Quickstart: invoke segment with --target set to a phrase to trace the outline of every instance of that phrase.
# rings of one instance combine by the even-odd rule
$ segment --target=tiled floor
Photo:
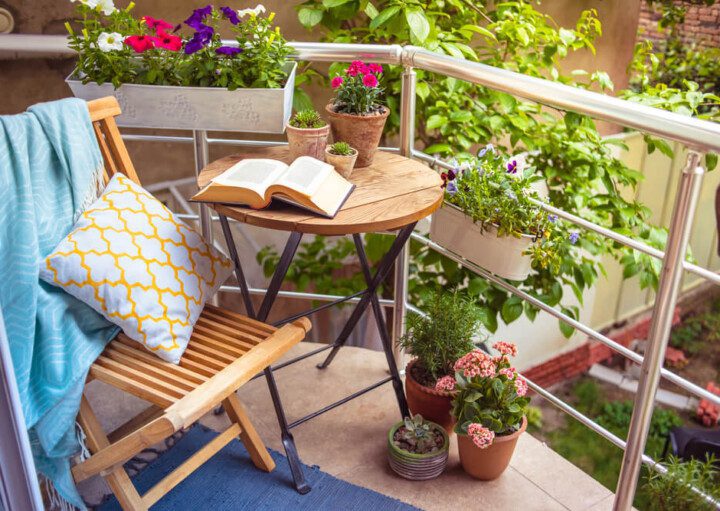
[[[479,482],[465,475],[460,466],[456,446],[453,439],[448,469],[439,479],[423,482],[409,482],[391,473],[386,460],[386,432],[399,417],[391,384],[386,385],[292,430],[301,456],[306,464],[315,465],[340,478],[394,497],[426,510],[482,509],[486,507],[496,510],[585,510],[600,511],[612,508],[612,493],[527,433],[522,436],[509,469],[495,482]],[[383,354],[358,348],[345,348],[340,352],[331,366],[322,372],[314,367],[322,355],[310,358],[277,372],[278,385],[290,420],[321,407],[343,396],[381,379],[387,375]],[[278,428],[272,404],[264,379],[258,379],[244,386],[239,393],[267,446],[282,452]],[[143,407],[132,398],[117,398],[114,390],[98,385],[93,389],[91,399],[104,423],[108,425],[122,423],[129,413]],[[217,429],[226,425],[224,416],[208,416],[202,422]],[[291,352],[291,356],[310,350],[317,345],[301,344]],[[86,485],[83,492],[97,493],[98,488]]]

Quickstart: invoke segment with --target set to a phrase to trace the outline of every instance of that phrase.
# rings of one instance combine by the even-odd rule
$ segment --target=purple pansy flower
[[[513,160],[507,163],[507,172],[513,174],[517,172],[517,160]]]
[[[243,50],[242,49],[238,47],[228,46],[223,46],[216,48],[215,52],[218,54],[229,56],[233,56],[238,54],[242,52]]]
[[[221,7],[220,9],[223,14],[231,23],[231,24],[236,25],[240,23],[240,19],[236,11],[229,7]]]
[[[554,214],[550,214],[548,217],[548,219],[551,223],[555,223],[558,219],[558,216]]]
[[[455,169],[449,169],[447,174],[448,180],[452,181],[453,180],[456,178],[457,174],[457,170]]]
[[[478,152],[478,158],[483,158],[486,154],[489,151],[494,153],[494,147],[492,144],[488,144]]]
[[[447,183],[446,190],[449,195],[455,195],[458,191],[457,184],[451,181]]]
[[[569,240],[573,245],[576,244],[580,236],[578,231],[574,231],[570,233]]]

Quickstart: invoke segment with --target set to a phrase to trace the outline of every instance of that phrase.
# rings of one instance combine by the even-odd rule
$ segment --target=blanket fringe
[[[40,474],[40,482],[44,487],[46,495],[48,499],[48,509],[55,511],[77,511],[77,508],[62,497],[56,489],[51,480]]]
[[[84,461],[92,456],[86,444],[87,437],[83,429],[77,421],[75,424],[76,431],[75,429],[76,439],[80,448],[79,458],[79,462]]]
[[[91,185],[88,190],[78,211],[77,216],[74,220],[77,221],[81,214],[97,200],[101,195],[104,188],[104,164],[102,162],[94,171],[91,180]]]

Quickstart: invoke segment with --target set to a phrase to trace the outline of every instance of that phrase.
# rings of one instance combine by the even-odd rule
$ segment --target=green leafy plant
[[[331,103],[336,112],[356,115],[368,115],[380,111],[384,108],[380,102],[383,90],[379,85],[379,78],[383,72],[382,66],[375,64],[366,64],[361,61],[354,61],[345,69],[344,76],[335,76],[330,82],[337,95]]]
[[[652,509],[663,511],[715,511],[717,507],[693,490],[697,489],[715,500],[720,500],[720,472],[717,468],[717,462],[712,456],[704,461],[695,459],[683,462],[672,456],[664,465],[667,470],[665,474],[649,470],[648,479],[643,488],[648,495]]]
[[[717,344],[720,340],[720,303],[715,302],[711,310],[690,316],[684,319],[681,324],[672,329],[669,344],[674,347],[682,350],[689,355],[696,355],[709,343]]]
[[[421,415],[417,414],[411,418],[407,416],[404,420],[404,424],[395,432],[393,440],[395,446],[405,451],[416,454],[429,454],[440,451],[444,444],[444,437],[435,424],[425,421]]]
[[[533,406],[528,406],[526,410],[526,416],[528,423],[528,430],[531,432],[535,431],[536,432],[541,431],[543,427],[543,415],[542,411],[539,407]]]
[[[455,361],[475,347],[473,340],[478,334],[481,323],[480,313],[473,301],[457,293],[449,293],[438,291],[428,303],[424,316],[412,313],[407,316],[406,333],[398,343],[418,360],[413,369],[413,377],[420,383],[429,386],[434,386],[437,379],[452,374]]]
[[[96,1],[80,0],[76,5],[77,20],[66,25],[69,35],[69,46],[78,52],[77,75],[83,82],[112,83],[117,89],[122,83],[137,84],[214,87],[225,87],[231,90],[243,87],[274,88],[283,86],[288,76],[284,68],[291,51],[277,27],[273,27],[274,13],[264,16],[265,8],[260,5],[255,8],[238,11],[225,7],[217,10],[210,6],[194,10],[183,24],[194,32],[189,36],[178,35],[179,25],[147,16],[137,19],[131,14],[135,4],[131,2],[126,9],[116,9],[111,0]],[[237,45],[225,46],[219,34],[220,24],[228,24]],[[79,30],[72,28],[79,25]]]
[[[323,120],[318,112],[314,110],[303,110],[296,113],[289,122],[291,126],[304,129],[315,129],[324,127],[327,123]]]
[[[349,144],[345,142],[340,141],[332,144],[329,149],[332,154],[340,155],[345,156],[349,156],[354,155],[355,151]]]
[[[509,357],[517,355],[517,349],[512,343],[496,342],[492,347],[499,351],[500,355],[493,357],[479,349],[474,350],[457,360],[455,366],[453,407],[452,414],[457,420],[455,432],[470,436],[478,447],[486,447],[491,444],[496,435],[507,435],[519,430],[530,400],[527,396],[527,384],[512,367]],[[446,385],[449,382],[439,381],[437,386]]]

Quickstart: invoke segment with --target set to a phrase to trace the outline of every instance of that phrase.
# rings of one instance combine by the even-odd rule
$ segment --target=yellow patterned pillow
[[[207,299],[213,295],[233,270],[231,261],[205,242],[201,236],[185,224],[149,193],[122,174],[116,174],[109,182],[101,197],[82,214],[70,233],[41,264],[40,278],[49,283],[61,287],[102,314],[109,320],[121,327],[127,336],[137,341],[166,361],[178,363],[188,343],[193,328]]]

